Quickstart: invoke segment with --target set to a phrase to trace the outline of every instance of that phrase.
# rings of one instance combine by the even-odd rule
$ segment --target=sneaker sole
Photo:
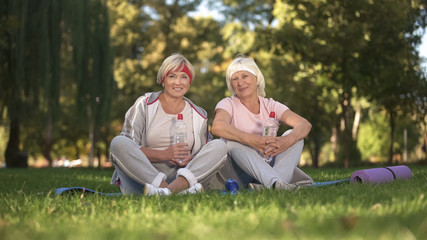
[[[200,183],[200,187],[198,190],[197,188],[195,192],[184,192],[187,190],[182,191],[179,193],[177,194],[183,195],[190,194],[194,194],[203,193],[204,191],[204,189],[202,185]]]
[[[280,191],[291,191],[298,190],[299,188],[298,186],[291,184],[286,185],[288,186],[284,186],[276,188],[273,190]]]
[[[196,190],[196,194],[199,193],[203,193],[204,191],[204,189],[202,185],[200,183],[200,189],[198,190]]]
[[[249,183],[248,186],[249,188],[255,191],[261,191],[265,189],[267,188],[263,186],[264,185],[258,184]]]

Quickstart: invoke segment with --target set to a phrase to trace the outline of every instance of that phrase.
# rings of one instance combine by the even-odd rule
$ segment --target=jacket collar
[[[207,117],[207,112],[193,103],[192,101],[184,96],[184,100],[188,102],[190,105],[201,117],[206,119]],[[159,100],[159,97],[162,92],[163,94],[163,91],[157,91],[159,92],[154,92],[147,98],[147,102],[146,100],[147,105],[150,105],[154,103]]]

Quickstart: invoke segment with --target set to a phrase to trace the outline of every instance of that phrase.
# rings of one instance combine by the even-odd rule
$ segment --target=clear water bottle
[[[186,143],[186,126],[183,120],[183,116],[182,114],[178,114],[177,120],[174,127],[174,144],[179,143]],[[182,159],[180,159],[178,160],[182,162]]]
[[[270,112],[269,118],[264,124],[264,129],[263,136],[270,136],[277,137],[278,125],[275,119],[275,112]],[[270,163],[272,161],[272,157],[270,156],[268,156],[263,158],[267,163]]]

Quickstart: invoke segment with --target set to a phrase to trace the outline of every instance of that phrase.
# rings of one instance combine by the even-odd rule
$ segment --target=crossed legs
[[[113,178],[113,183],[115,178],[120,179],[120,186],[123,193],[128,194],[139,194],[143,193],[145,183],[148,183],[158,188],[167,188],[173,193],[177,193],[207,179],[210,176],[216,173],[225,163],[227,156],[226,144],[220,140],[214,140],[206,144],[193,158],[185,168],[179,168],[167,162],[159,163],[151,163],[134,141],[124,136],[117,136],[112,140],[110,149],[113,163],[116,168]]]

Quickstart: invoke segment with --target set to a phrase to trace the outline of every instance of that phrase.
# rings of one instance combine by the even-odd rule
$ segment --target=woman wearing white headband
[[[126,113],[125,120],[121,134],[113,139],[110,146],[111,158],[115,168],[111,183],[119,186],[123,194],[168,195],[175,193],[196,193],[203,190],[203,184],[208,181],[209,177],[217,173],[225,163],[227,156],[226,144],[220,140],[211,140],[208,128],[208,120],[206,111],[197,106],[184,96],[187,92],[195,76],[192,64],[181,54],[173,54],[164,60],[158,72],[157,83],[163,85],[164,91],[146,93],[137,99],[133,106]],[[174,124],[177,120],[178,114],[183,116],[183,120],[186,124],[186,134],[187,138],[185,143],[174,143]]]
[[[303,148],[303,140],[311,130],[311,124],[305,119],[292,111],[285,105],[270,98],[265,98],[265,83],[263,75],[254,61],[247,57],[237,57],[230,65],[226,72],[226,83],[232,96],[223,99],[217,104],[211,133],[227,141],[229,160],[226,165],[220,172],[222,179],[235,178],[240,185],[259,190],[266,188],[281,190],[294,190],[299,185],[312,185],[314,181],[297,167]],[[263,136],[263,124],[270,116],[270,112],[275,112],[275,120],[293,128],[280,136],[276,137]],[[263,161],[269,157],[273,157],[271,161]]]

